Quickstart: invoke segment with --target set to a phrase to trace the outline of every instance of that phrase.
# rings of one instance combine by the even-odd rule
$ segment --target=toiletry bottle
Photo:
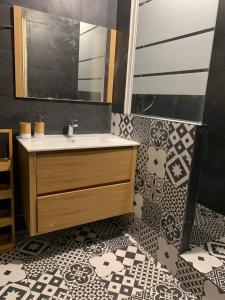
[[[39,115],[37,116],[37,120],[34,124],[34,137],[36,138],[40,138],[44,137],[45,129],[45,124],[43,120],[45,118],[41,115]]]
[[[27,122],[20,122],[19,125],[20,138],[27,139],[31,138],[31,123]]]

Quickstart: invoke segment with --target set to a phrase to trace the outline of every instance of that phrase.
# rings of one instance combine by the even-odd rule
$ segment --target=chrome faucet
[[[68,132],[68,137],[71,137],[73,141],[74,139],[74,128],[78,128],[78,120],[71,120],[69,121]]]

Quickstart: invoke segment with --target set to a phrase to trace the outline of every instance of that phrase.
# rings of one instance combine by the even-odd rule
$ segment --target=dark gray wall
[[[125,91],[126,85],[127,63],[128,54],[129,36],[130,16],[131,0],[119,0],[117,8],[118,8],[117,13],[117,27],[118,31],[117,36],[116,61],[116,69],[114,83],[114,89],[113,93],[114,97],[113,102],[113,106],[112,108],[113,112],[124,113],[124,107]]]
[[[204,117],[204,121],[207,126],[207,134],[205,146],[205,156],[200,184],[199,202],[212,209],[216,210],[221,213],[225,214],[225,0],[220,0],[213,48],[210,69],[206,98]]]
[[[37,115],[41,113],[45,116],[46,128],[46,133],[62,133],[66,128],[69,119],[79,119],[79,133],[104,133],[110,131],[111,105],[107,104],[97,104],[89,103],[41,100],[21,99],[16,99],[14,95],[14,70],[13,47],[13,30],[4,30],[0,32],[0,128],[14,128],[14,134],[18,133],[18,125],[20,121],[34,121]],[[103,26],[113,28],[117,28],[117,0],[0,0],[0,24],[12,24],[12,6],[17,5],[53,14]],[[118,23],[117,59],[115,71],[116,81],[114,88],[113,102],[117,100],[122,104],[124,100],[125,78],[126,66],[123,64],[126,63],[127,55],[128,31],[124,29],[122,20],[124,11],[126,13],[125,24],[129,23],[129,6],[127,7],[127,0],[118,0],[119,3],[118,8],[120,19]],[[16,213],[20,213],[20,202],[19,195],[16,191]],[[16,142],[15,145],[15,184],[17,181],[17,163]]]
[[[42,100],[28,100],[30,99],[19,100],[14,97],[14,73],[13,50],[13,30],[4,30],[0,32],[0,100],[0,127],[9,127],[14,129],[14,132],[18,132],[18,125],[19,121],[33,121],[37,114],[43,114],[45,117],[47,133],[61,133],[63,129],[68,123],[68,118],[79,119],[79,132],[85,133],[98,132],[109,132],[111,106],[107,104],[80,103],[59,101],[61,102]],[[117,0],[0,0],[0,24],[12,24],[12,5],[18,5],[57,15],[95,24],[108,27],[116,28],[117,12]]]

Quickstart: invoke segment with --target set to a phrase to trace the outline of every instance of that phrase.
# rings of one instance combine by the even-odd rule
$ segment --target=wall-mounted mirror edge
[[[112,103],[114,78],[117,33],[117,29],[106,28],[87,23],[79,22],[80,24],[91,25],[93,29],[97,28],[104,29],[107,33],[107,43],[105,51],[107,51],[106,55],[103,59],[103,66],[105,74],[100,78],[86,78],[89,76],[82,76],[82,71],[79,75],[83,78],[77,77],[77,79],[82,87],[84,86],[83,82],[87,82],[91,80],[95,81],[102,79],[101,82],[102,89],[100,92],[92,91],[85,92],[78,90],[76,98],[66,97],[58,97],[45,95],[43,96],[35,94],[33,97],[32,94],[29,90],[28,85],[27,65],[29,60],[29,55],[26,43],[27,39],[27,24],[23,11],[32,11],[32,17],[36,12],[39,16],[41,14],[46,17],[50,16],[54,18],[63,19],[78,23],[77,21],[51,15],[37,11],[32,10],[15,5],[13,8],[14,16],[14,29],[15,73],[15,95],[17,99],[24,99],[54,101],[63,101],[70,102],[77,101],[80,103],[84,102],[99,103],[99,104],[106,103]],[[79,48],[79,53],[78,64],[84,62],[86,69],[88,69],[86,62],[92,60],[82,58],[80,54],[81,50]],[[93,62],[91,68],[89,65],[89,70],[93,70]],[[96,48],[96,45],[92,43],[92,46]],[[82,35],[81,28],[80,29],[80,36]],[[88,86],[93,86],[93,82]],[[98,59],[96,56],[93,60]]]

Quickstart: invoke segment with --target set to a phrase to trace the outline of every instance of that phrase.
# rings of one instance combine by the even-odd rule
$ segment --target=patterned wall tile
[[[192,156],[193,152],[195,135],[196,130],[196,126],[191,124],[185,123],[171,122],[169,131],[168,150],[168,151],[176,154],[179,156],[185,156],[190,160]]]
[[[182,224],[177,218],[174,214],[170,214],[164,213],[161,217],[161,222],[160,220],[161,228],[161,232],[169,244],[173,244],[175,247],[179,248],[181,240],[182,230]]]
[[[131,138],[141,143],[138,149],[135,188],[134,207],[135,213],[135,217],[122,218],[121,221],[131,235],[146,249],[155,257],[158,247],[158,237],[162,236],[169,245],[179,249],[182,239],[185,212],[187,203],[187,193],[190,176],[190,171],[194,145],[196,126],[187,123],[166,121],[149,117],[132,115],[128,116],[123,115],[117,116],[113,115],[112,120],[117,128],[119,123],[120,130],[117,129],[117,134],[126,138]]]
[[[120,136],[120,126],[121,118],[120,114],[116,113],[112,113],[111,116],[111,133],[117,136]]]
[[[147,170],[148,152],[147,154],[148,150],[148,146],[144,144],[142,144],[138,147],[137,154],[137,158],[136,167],[144,172],[148,171]]]
[[[163,200],[164,194],[165,188],[164,190],[165,180],[153,175],[148,172],[146,174],[145,180],[145,184],[143,194],[145,198],[146,199],[155,203],[157,203],[160,205],[161,205]]]
[[[150,127],[152,123],[152,119],[144,117],[134,116],[132,121],[133,127],[133,131],[131,137],[142,144],[149,145]]]
[[[132,134],[133,130],[132,119],[133,121],[133,116],[131,115],[127,116],[129,115],[121,115],[120,118],[121,118],[120,121],[120,135],[122,138],[129,139],[130,141]]]
[[[170,122],[166,121],[148,118],[149,117],[134,116],[132,121],[133,125],[133,127],[132,138],[133,138],[141,143],[146,145],[151,146],[157,149],[162,149],[166,150],[168,147],[169,134]]]
[[[168,181],[177,187],[186,189],[187,191],[190,175],[191,161],[185,156],[179,155],[175,153],[171,152],[167,152],[166,171],[166,180]]]
[[[162,202],[162,210],[168,214],[172,214],[175,215],[178,220],[182,221],[184,218],[185,211],[187,198],[187,193],[183,188],[179,188],[175,186],[169,182],[165,182],[164,185],[164,190]]]
[[[162,213],[162,208],[160,204],[160,202],[150,200],[144,205],[143,210],[143,215],[142,220],[148,228],[152,229],[153,230],[157,233],[160,234],[161,228],[161,218],[163,211]],[[157,198],[153,199],[156,200]]]
[[[150,174],[155,175],[161,179],[165,177],[166,169],[167,155],[165,150],[159,149],[159,150],[151,146],[148,149],[148,153],[147,170]]]

